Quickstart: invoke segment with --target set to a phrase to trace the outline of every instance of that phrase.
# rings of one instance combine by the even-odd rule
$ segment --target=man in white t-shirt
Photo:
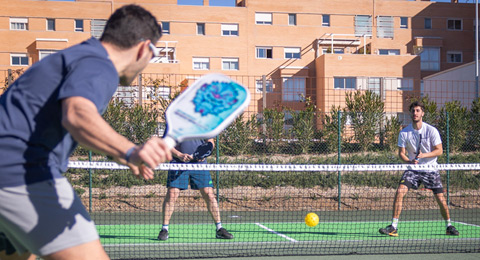
[[[415,102],[410,105],[410,110],[412,123],[403,129],[400,133],[398,139],[398,155],[404,162],[412,164],[420,164],[437,165],[437,157],[443,153],[442,143],[440,135],[437,129],[423,121],[424,111],[424,105],[420,102]],[[459,234],[455,227],[451,225],[449,210],[443,194],[443,188],[439,172],[435,169],[422,171],[408,170],[404,172],[398,188],[396,192],[393,208],[393,217],[392,224],[379,230],[380,234],[398,237],[398,220],[402,209],[403,199],[410,188],[417,189],[422,182],[426,188],[432,190],[446,224],[446,234],[458,236]]]

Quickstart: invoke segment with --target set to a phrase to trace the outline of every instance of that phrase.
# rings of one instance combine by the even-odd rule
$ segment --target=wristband
[[[136,147],[137,146],[134,146],[127,150],[125,157],[126,162],[128,163],[132,154]]]

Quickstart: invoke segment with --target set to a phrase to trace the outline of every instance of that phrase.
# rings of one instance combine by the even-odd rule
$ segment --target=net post
[[[449,117],[449,113],[450,112],[446,111],[446,117],[447,121],[446,128],[446,137],[447,141],[446,154],[446,161],[448,165],[450,162],[449,146],[450,138],[449,139],[450,133],[450,126]],[[450,170],[447,170],[446,175],[447,173],[447,205],[450,205],[449,191],[450,177]]]
[[[93,212],[92,211],[92,175],[93,171],[90,167],[88,171],[89,175],[89,213]],[[92,162],[92,151],[90,150],[89,149],[88,154],[89,162]]]
[[[338,125],[337,130],[338,150],[337,156],[338,158],[338,165],[342,164],[341,163],[341,115],[342,111],[339,111],[337,117],[337,123]],[[341,208],[341,171],[338,171],[338,209],[340,212]]]

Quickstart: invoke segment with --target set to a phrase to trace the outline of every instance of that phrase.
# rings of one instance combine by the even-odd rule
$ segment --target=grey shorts
[[[438,171],[426,172],[408,170],[404,172],[400,183],[410,188],[417,189],[423,183],[426,188],[432,190],[434,194],[443,193],[443,187],[441,181],[440,175]]]
[[[11,243],[19,254],[29,251],[38,256],[43,256],[99,239],[95,226],[84,206],[70,184],[65,178],[61,178],[22,186],[0,188],[0,232],[5,234],[8,241],[0,241],[5,245]],[[7,250],[10,254],[12,250]]]

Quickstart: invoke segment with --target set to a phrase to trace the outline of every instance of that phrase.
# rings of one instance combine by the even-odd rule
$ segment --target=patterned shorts
[[[415,171],[411,170],[408,170],[404,172],[400,183],[410,188],[417,189],[423,183],[426,188],[432,190],[434,194],[443,193],[443,187],[441,181],[440,175],[438,171],[426,172]]]

